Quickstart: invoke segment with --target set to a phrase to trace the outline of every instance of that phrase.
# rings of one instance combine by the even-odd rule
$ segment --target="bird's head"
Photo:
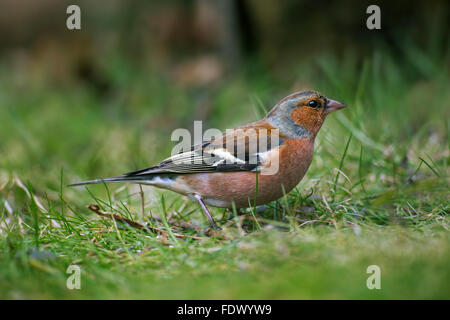
[[[275,126],[282,132],[284,131],[288,136],[297,137],[307,135],[315,137],[322,125],[327,115],[345,107],[346,105],[334,100],[329,99],[320,93],[313,91],[302,91],[290,95],[282,99],[267,115],[265,119]]]

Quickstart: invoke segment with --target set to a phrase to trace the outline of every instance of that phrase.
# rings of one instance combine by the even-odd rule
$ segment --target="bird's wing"
[[[201,144],[192,146],[190,150],[178,153],[164,160],[157,165],[152,167],[128,173],[123,176],[134,177],[166,173],[184,174],[195,173],[220,172],[235,171],[256,171],[261,164],[261,158],[267,152],[277,147],[281,144],[282,140],[275,129],[270,127],[252,126],[248,127],[243,127],[228,131],[221,136]]]

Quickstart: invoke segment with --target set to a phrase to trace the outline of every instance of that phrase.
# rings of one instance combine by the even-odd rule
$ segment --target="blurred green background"
[[[73,2],[60,0],[25,1],[2,0],[0,16],[0,298],[449,298],[449,190],[448,186],[450,94],[449,1],[376,1],[381,9],[381,30],[366,29],[368,1],[258,1],[254,0],[140,1],[76,1],[81,9],[81,30],[66,29],[66,7]],[[116,175],[153,165],[171,154],[170,133],[177,128],[192,128],[194,120],[203,120],[203,130],[214,127],[223,130],[258,119],[286,94],[310,88],[347,104],[349,108],[329,116],[317,139],[314,161],[304,180],[290,195],[257,213],[260,223],[240,221],[226,227],[232,238],[164,243],[157,236],[120,228],[89,213],[85,206],[96,201],[105,208],[138,220],[141,204],[137,186],[97,186],[87,189],[69,189],[64,186],[77,180]],[[207,226],[197,206],[174,194],[146,187],[146,213],[175,216]],[[80,264],[85,273],[83,290],[70,291],[65,287],[66,269],[70,263]],[[366,269],[369,264],[380,264],[386,277],[379,293],[365,288]],[[212,210],[216,217],[227,215],[222,209]]]

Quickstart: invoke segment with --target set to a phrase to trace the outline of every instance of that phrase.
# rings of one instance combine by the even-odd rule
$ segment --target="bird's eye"
[[[312,100],[308,102],[308,106],[314,108],[318,108],[320,105],[316,100]]]

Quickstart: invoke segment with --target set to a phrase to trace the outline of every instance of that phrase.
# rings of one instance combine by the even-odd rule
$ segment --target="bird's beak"
[[[327,105],[325,109],[325,111],[328,115],[330,113],[346,107],[346,105],[340,102],[334,100],[328,99],[328,101]]]

